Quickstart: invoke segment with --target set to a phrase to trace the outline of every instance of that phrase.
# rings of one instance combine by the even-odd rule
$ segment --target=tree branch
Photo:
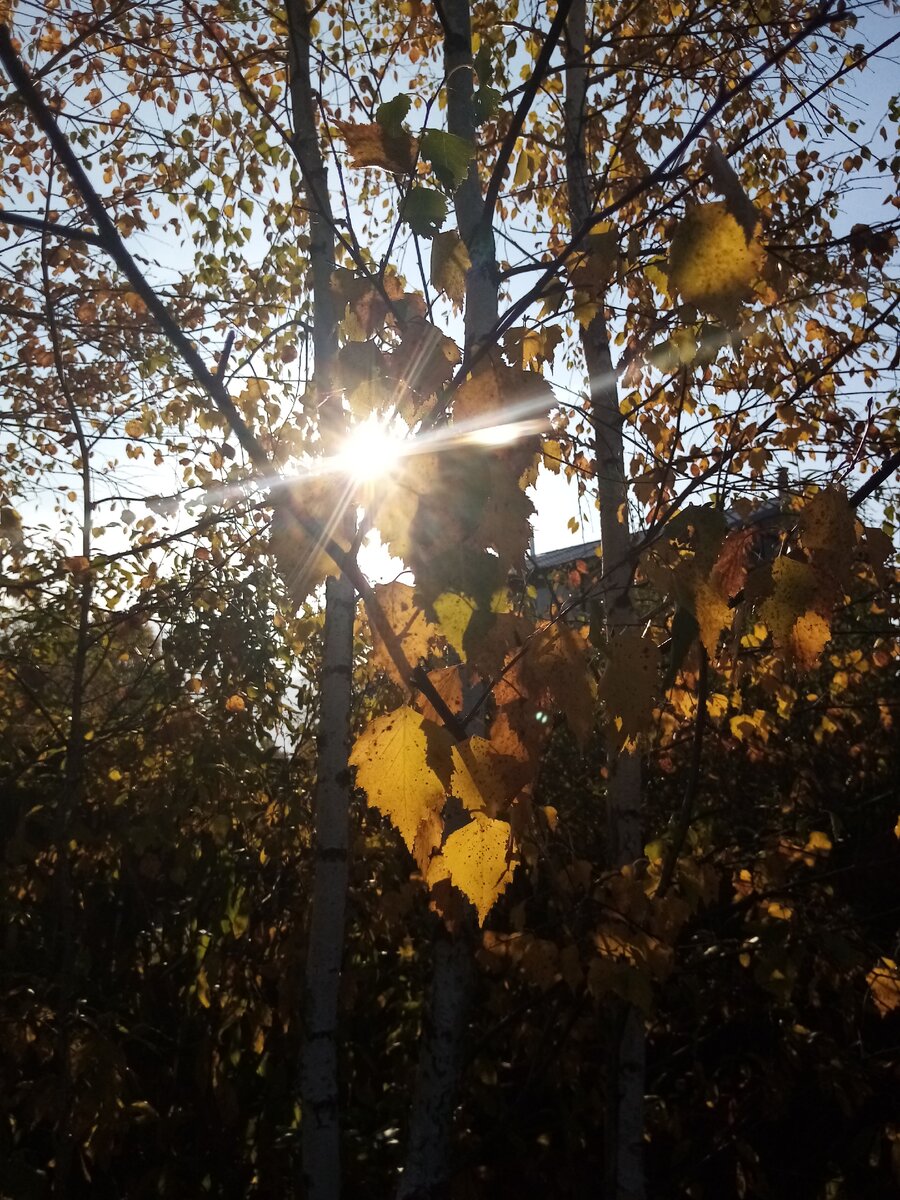
[[[481,220],[482,226],[488,226],[492,223],[494,211],[506,170],[536,94],[547,73],[551,57],[564,29],[573,0],[560,0],[556,12],[538,56],[533,71],[524,88],[522,96],[500,149],[486,189]]]
[[[70,241],[79,241],[105,249],[105,242],[99,234],[79,227],[34,217],[28,215],[0,209],[0,223],[42,234],[49,234]]]

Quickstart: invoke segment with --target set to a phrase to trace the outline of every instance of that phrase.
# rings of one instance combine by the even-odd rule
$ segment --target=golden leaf
[[[357,739],[349,761],[357,769],[356,782],[367,794],[369,804],[377,808],[393,822],[411,851],[423,819],[443,805],[451,769],[450,754],[452,740],[445,730],[424,718],[412,708],[405,706],[370,722]]]
[[[752,283],[761,273],[764,263],[764,251],[755,234],[750,238],[724,202],[712,202],[689,209],[672,238],[669,260],[669,284],[687,302],[729,323],[734,323],[740,303],[752,294]]]
[[[720,634],[723,630],[731,625],[733,613],[727,601],[717,589],[709,582],[702,580],[695,591],[695,614],[699,628],[701,641],[710,658],[715,658]]]
[[[476,736],[452,747],[453,770],[451,791],[470,813],[483,812],[492,817],[502,813],[532,775],[528,762],[503,754],[487,739]]]
[[[866,978],[868,984],[879,1015],[884,1016],[900,1007],[900,971],[895,961],[889,958],[882,957]]]
[[[291,596],[298,608],[304,604],[311,593],[328,575],[336,572],[335,563],[325,549],[326,540],[330,538],[345,551],[349,550],[349,542],[342,534],[343,517],[352,502],[346,479],[336,475],[310,475],[285,485],[291,492],[291,499],[276,493],[271,532],[271,545],[279,570]],[[318,536],[313,536],[295,514],[294,507],[310,522],[310,528],[318,530]]]
[[[802,544],[815,563],[833,576],[836,587],[842,587],[850,570],[857,541],[856,530],[856,518],[843,489],[834,487],[823,489],[810,499],[802,511],[800,518]]]
[[[427,880],[430,887],[446,878],[469,899],[476,909],[479,925],[483,923],[493,905],[511,881],[517,860],[513,849],[510,826],[507,822],[490,818],[481,813],[475,813],[471,821],[448,837],[439,856],[432,859]]]
[[[807,611],[796,620],[791,631],[790,647],[797,662],[803,669],[810,669],[816,665],[830,638],[830,623],[817,612]]]
[[[555,404],[555,396],[549,384],[535,372],[508,366],[496,357],[490,357],[458,388],[453,410],[454,422],[469,421],[480,426],[510,421],[526,417],[544,417]]]
[[[351,165],[356,168],[376,167],[398,174],[407,174],[411,171],[415,155],[416,142],[405,130],[393,135],[377,123],[364,124],[347,121],[336,121],[351,156]]]
[[[456,714],[461,713],[463,706],[463,690],[461,673],[458,665],[434,670],[428,672],[428,679],[451,711]],[[414,702],[424,717],[436,723],[441,723],[441,718],[426,695],[418,692]]]
[[[768,628],[776,648],[789,652],[805,669],[815,665],[828,639],[830,631],[829,623],[824,613],[830,607],[831,593],[830,583],[813,565],[788,557],[780,557],[773,563],[771,573],[773,584],[772,593],[759,608],[759,616]]]
[[[435,234],[432,241],[431,264],[431,281],[435,288],[445,292],[454,303],[461,305],[465,299],[467,274],[471,266],[471,261],[465,245],[455,231]]]
[[[430,622],[414,601],[414,587],[398,582],[394,582],[384,585],[376,585],[374,590],[377,603],[399,642],[412,668],[417,665],[420,658],[427,658],[433,640],[441,635],[438,627]],[[373,625],[373,661],[401,686],[405,686],[408,681],[400,678],[399,673],[377,629]]]

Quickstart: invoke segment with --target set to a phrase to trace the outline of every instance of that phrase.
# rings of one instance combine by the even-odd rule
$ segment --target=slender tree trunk
[[[398,1192],[399,1200],[434,1200],[445,1193],[449,1182],[454,1107],[462,1068],[462,1058],[474,977],[474,962],[471,945],[465,937],[451,934],[442,927],[434,943],[434,958],[428,1010],[424,1026],[411,1116],[406,1164]]]
[[[46,319],[51,340],[56,374],[79,449],[82,493],[81,548],[84,570],[72,580],[78,597],[78,620],[73,667],[70,720],[66,739],[63,791],[55,818],[54,834],[57,858],[56,883],[58,902],[58,974],[57,1047],[59,1079],[59,1110],[54,1138],[53,1200],[65,1200],[71,1193],[77,1148],[73,1128],[72,1034],[76,1011],[77,910],[70,845],[73,817],[84,797],[85,713],[85,691],[88,661],[93,583],[91,570],[93,510],[91,448],[75,399],[69,386],[50,280],[46,232],[42,240],[41,256]]]
[[[628,494],[616,372],[612,360],[603,307],[580,335],[588,373],[595,446],[595,477],[599,502],[603,564],[607,573],[603,596],[607,633],[611,637],[637,621],[630,598]],[[611,1200],[641,1200],[645,1195],[642,1160],[645,1059],[645,1032],[641,1015],[632,1005],[616,1004],[611,1029],[611,1045],[607,1094],[606,1180],[603,1195]],[[587,70],[586,63],[586,0],[575,0],[567,21],[565,114],[567,183],[570,219],[573,229],[583,227],[593,209],[586,139]],[[606,746],[607,784],[607,823],[610,866],[619,867],[635,862],[642,854],[641,817],[641,762],[639,754],[619,751],[614,730],[609,729]]]
[[[327,579],[315,791],[315,858],[305,975],[301,1080],[301,1140],[303,1191],[312,1200],[336,1200],[340,1193],[341,1177],[337,1026],[348,879],[350,781],[348,765],[355,592],[351,581],[344,574]],[[319,397],[324,451],[332,452],[345,431],[341,397],[330,392],[331,369],[338,350],[335,304],[331,288],[335,250],[334,221],[329,197],[327,173],[319,142],[310,64],[311,16],[306,0],[288,0],[289,73],[293,123],[292,148],[299,164],[309,217],[315,387]],[[343,518],[344,533],[351,533],[355,519],[352,510]]]
[[[449,1187],[454,1108],[464,1063],[464,1048],[475,975],[471,937],[475,924],[452,933],[441,927],[436,936],[432,977],[409,1125],[407,1157],[398,1192],[398,1200],[433,1200],[446,1194]],[[467,277],[465,320],[465,351],[470,352],[492,329],[498,314],[498,273],[492,225],[482,223],[484,201],[475,161],[474,75],[469,0],[445,0],[438,9],[443,28],[448,131],[470,143],[473,158],[467,176],[455,194],[454,201],[458,229],[472,262]]]

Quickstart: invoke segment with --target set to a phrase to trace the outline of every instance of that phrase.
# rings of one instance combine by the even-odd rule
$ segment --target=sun
[[[405,441],[378,419],[373,417],[352,428],[348,434],[341,449],[335,457],[334,463],[336,470],[356,481],[371,482],[390,474],[404,455]]]

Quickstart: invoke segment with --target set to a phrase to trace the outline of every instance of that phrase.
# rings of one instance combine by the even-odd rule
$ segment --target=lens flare
[[[342,448],[335,457],[333,465],[338,472],[358,481],[370,482],[390,474],[404,453],[404,441],[381,422],[375,419],[370,419],[353,428],[349,433]]]

